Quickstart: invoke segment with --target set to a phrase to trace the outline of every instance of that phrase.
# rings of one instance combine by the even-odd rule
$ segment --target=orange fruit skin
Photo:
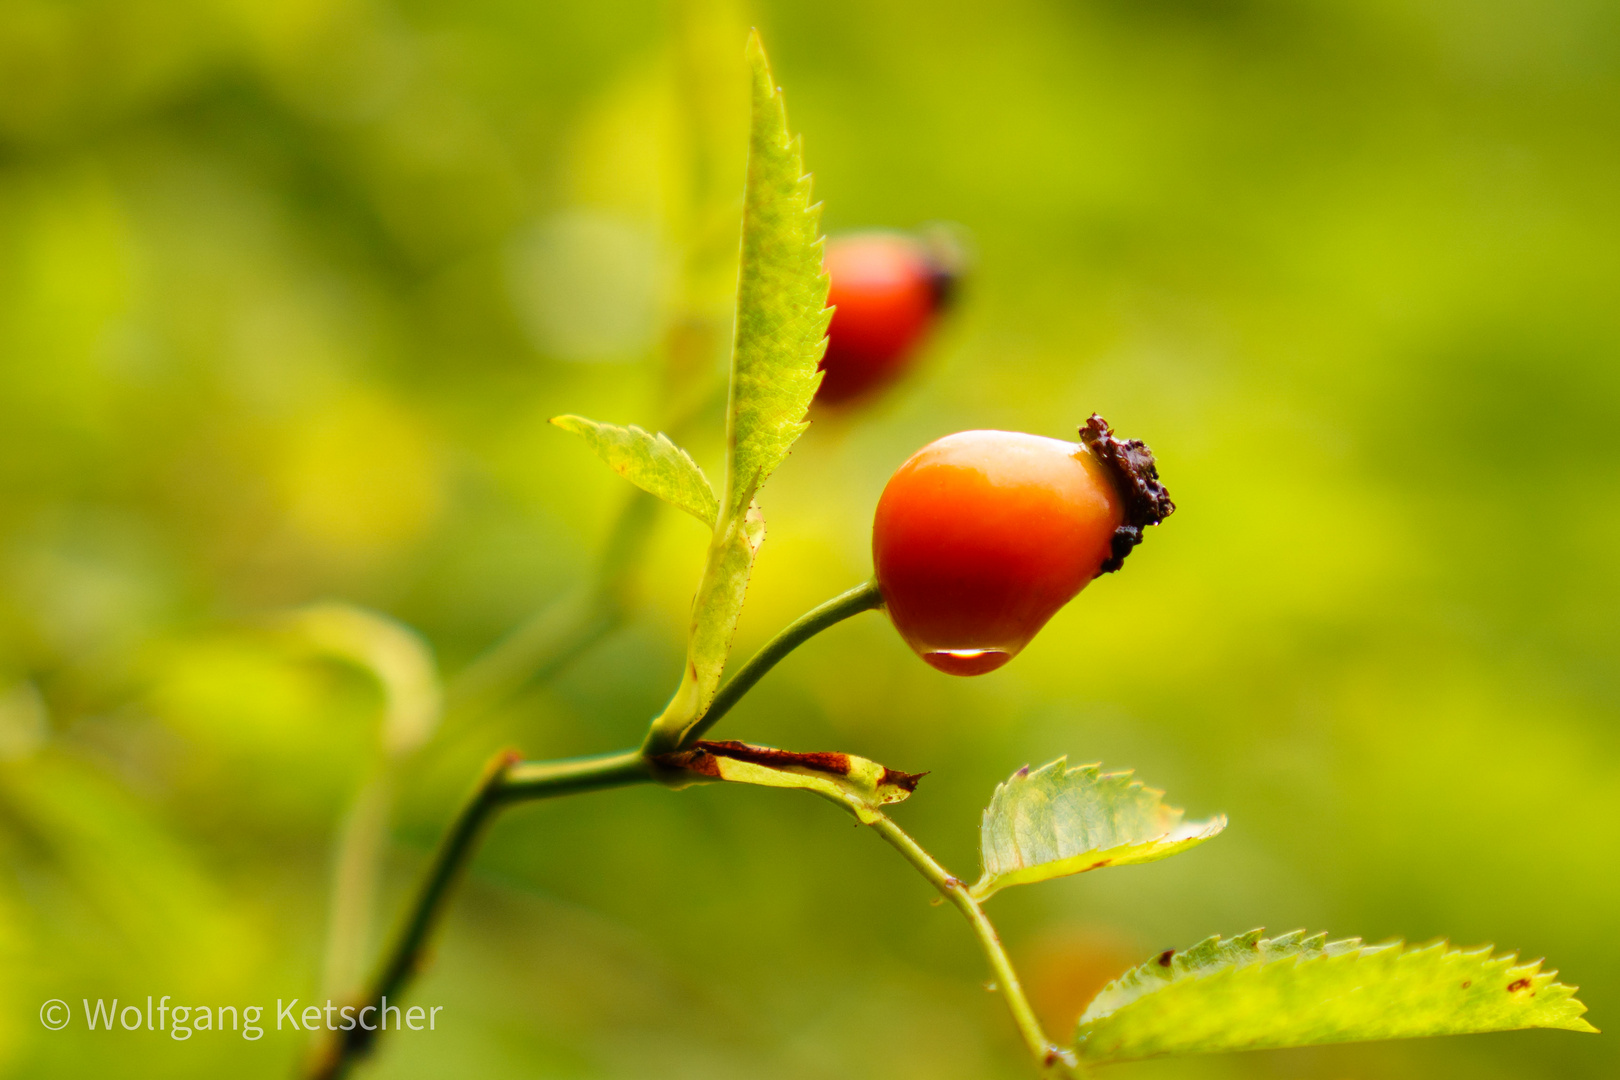
[[[903,373],[935,319],[939,306],[940,275],[920,244],[908,236],[890,233],[869,233],[829,240],[823,261],[830,279],[828,304],[835,309],[828,331],[828,346],[820,366],[824,375],[816,400],[825,405],[839,405],[875,393]]]
[[[1094,578],[1110,555],[1113,533],[1124,521],[1123,503],[1105,466],[1082,444],[1022,433],[978,429],[946,436],[919,450],[894,473],[880,497],[874,519],[873,550],[876,577],[892,622],[907,643],[934,667],[951,674],[974,675],[997,669],[1022,650],[1048,620]]]

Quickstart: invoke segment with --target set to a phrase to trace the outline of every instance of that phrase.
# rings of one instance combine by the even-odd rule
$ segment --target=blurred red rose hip
[[[829,239],[823,261],[831,280],[828,304],[835,308],[828,333],[828,346],[820,367],[825,374],[816,401],[828,405],[845,404],[873,394],[899,377],[907,368],[950,298],[959,275],[960,251],[943,233],[925,239],[898,232],[868,232]]]

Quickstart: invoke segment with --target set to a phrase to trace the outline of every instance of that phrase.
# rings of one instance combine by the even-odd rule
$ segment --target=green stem
[[[626,500],[610,531],[604,555],[589,582],[547,605],[462,669],[446,686],[446,726],[461,727],[500,706],[529,685],[547,680],[622,624],[628,609],[628,578],[650,536],[659,501],[638,490]]]
[[[511,803],[654,780],[653,755],[675,747],[663,748],[656,724],[643,748],[614,754],[552,762],[520,762],[510,753],[497,756],[487,768],[484,777],[446,835],[400,933],[366,995],[356,1004],[379,1005],[385,996],[398,996],[418,969],[422,951],[443,910],[453,886],[474,851],[482,831],[497,810]],[[737,671],[716,696],[708,709],[685,733],[682,743],[693,741],[716,722],[786,655],[812,636],[853,615],[882,605],[882,597],[875,582],[866,582],[822,604],[786,627]],[[337,1080],[370,1050],[378,1034],[358,1026],[328,1043],[309,1073],[313,1080]]]
[[[650,755],[672,751],[697,740],[716,723],[779,662],[811,637],[856,614],[882,606],[883,598],[875,581],[868,581],[829,600],[808,612],[782,630],[748,660],[720,690],[702,716],[685,731],[674,745],[664,745],[669,736],[655,727],[649,734],[644,750]]]
[[[1017,974],[992,924],[962,881],[950,874],[909,835],[885,815],[878,814],[868,824],[899,852],[964,915],[973,929],[994,974],[996,986],[1003,996],[1027,1048],[1044,1070],[1061,1065],[1071,1070],[1078,1068],[1073,1052],[1055,1045],[1045,1034],[1024,992]]]
[[[385,756],[361,787],[343,818],[335,853],[331,893],[328,905],[329,921],[322,990],[330,996],[348,998],[361,990],[366,960],[367,941],[372,931],[381,856],[387,840],[389,808],[393,789],[392,761]]]
[[[487,765],[483,778],[442,841],[429,872],[386,959],[365,995],[355,1005],[380,1007],[386,997],[400,995],[420,968],[423,949],[443,912],[452,888],[476,849],[479,838],[496,811],[513,803],[652,780],[651,766],[638,750],[620,753],[552,762],[521,762],[513,751],[499,754]],[[380,1031],[357,1026],[327,1044],[308,1073],[313,1080],[334,1080],[347,1074],[355,1062],[370,1051]]]
[[[644,782],[653,779],[653,772],[649,762],[637,749],[618,753],[546,762],[522,762],[509,767],[497,795],[502,803],[518,802]]]

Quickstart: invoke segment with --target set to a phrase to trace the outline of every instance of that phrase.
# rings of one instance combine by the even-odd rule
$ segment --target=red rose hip
[[[1158,479],[1151,452],[1142,442],[1119,440],[1096,414],[1081,431],[1080,443],[1015,432],[983,430],[951,434],[923,448],[897,470],[881,495],[874,520],[873,547],[876,578],[891,619],[905,641],[931,665],[951,675],[978,675],[997,669],[1017,654],[1052,616],[1098,574],[1118,569],[1146,526],[1160,521],[1175,508]]]
[[[823,261],[831,282],[828,303],[835,309],[828,331],[828,345],[820,367],[825,374],[816,399],[824,405],[843,404],[875,392],[902,374],[948,300],[955,283],[960,256],[945,251],[943,243],[931,245],[904,233],[872,232],[830,239]]]

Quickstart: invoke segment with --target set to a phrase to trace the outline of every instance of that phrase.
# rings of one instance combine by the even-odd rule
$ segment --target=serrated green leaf
[[[654,435],[634,425],[621,426],[602,423],[574,415],[553,417],[551,423],[582,438],[592,450],[617,473],[641,489],[687,512],[712,529],[718,517],[718,500],[706,476],[691,457],[662,433]]]
[[[1033,771],[1026,767],[998,787],[981,821],[982,876],[970,891],[980,901],[1009,885],[1029,883],[1106,867],[1149,862],[1167,857],[1204,842],[1226,828],[1224,815],[1203,822],[1183,823],[1183,810],[1164,804],[1162,791],[1144,786],[1129,771],[1103,773],[1098,763],[1068,768],[1066,756]]]
[[[749,38],[748,57],[752,80],[752,117],[745,198],[728,426],[729,462],[726,505],[728,514],[739,515],[807,427],[804,419],[821,377],[818,370],[831,313],[826,309],[829,282],[823,266],[818,206],[810,204],[810,179],[804,172],[800,141],[789,134],[782,95],[775,85],[757,32]]]
[[[1519,964],[1515,955],[1494,955],[1490,947],[1459,951],[1441,942],[1415,948],[1400,943],[1366,946],[1357,938],[1329,942],[1323,933],[1307,938],[1301,930],[1268,940],[1259,929],[1233,938],[1212,937],[1183,953],[1165,952],[1105,987],[1081,1015],[1076,1044],[1082,1060],[1098,1063],[1132,1060],[1163,1054],[1189,1054],[1544,1027],[1578,1031],[1596,1031],[1582,1016],[1586,1007],[1572,996],[1577,988],[1555,982],[1556,972],[1541,972],[1540,961]]]
[[[789,136],[781,94],[774,86],[758,35],[751,35],[747,53],[752,75],[752,111],[734,342],[729,392],[727,476],[719,523],[694,602],[686,669],[680,689],[653,725],[648,749],[663,752],[678,746],[714,698],[722,674],[756,550],[763,538],[763,520],[752,499],[806,427],[804,418],[821,377],[817,368],[826,343],[828,278],[823,269],[818,206],[812,206],[798,141]]]
[[[905,800],[913,792],[922,775],[903,773],[854,755],[833,752],[797,753],[732,741],[694,743],[690,749],[657,757],[660,768],[680,774],[691,782],[714,780],[809,790],[847,806],[866,824],[876,820],[882,806]]]

